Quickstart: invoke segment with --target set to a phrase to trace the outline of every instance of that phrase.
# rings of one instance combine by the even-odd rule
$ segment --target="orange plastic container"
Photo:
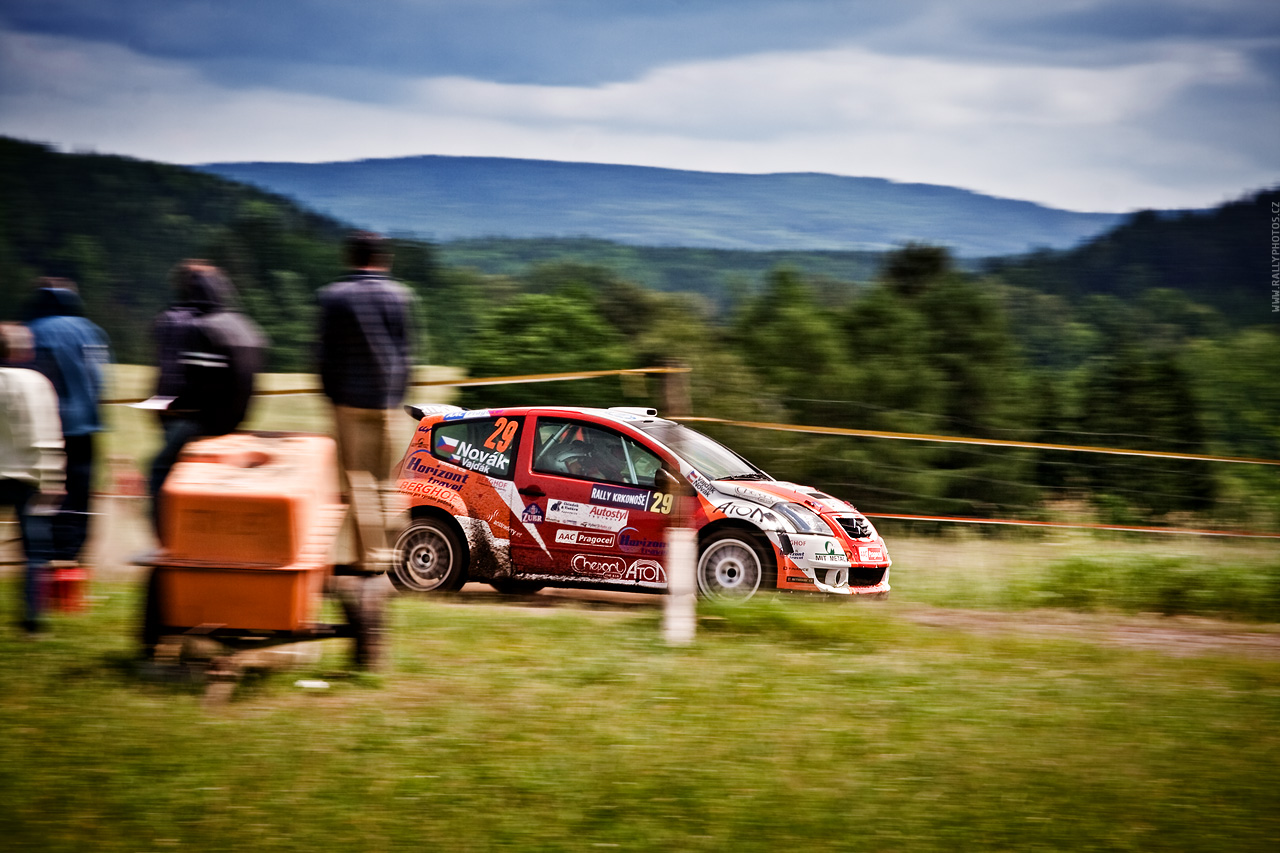
[[[220,562],[282,567],[297,563],[320,518],[322,509],[339,503],[335,444],[328,436],[292,435],[265,437],[249,434],[234,434],[191,443],[181,456],[164,484],[161,540],[170,561]]]
[[[255,631],[300,631],[313,623],[328,572],[325,565],[306,565],[271,568],[248,568],[164,565],[157,567],[162,617],[164,625],[191,628],[203,626]]]
[[[329,551],[344,514],[338,493],[335,444],[328,436],[234,434],[192,443],[180,458],[163,487],[162,540],[165,549],[157,567],[162,619],[166,626],[189,628],[204,626],[249,630],[299,631],[314,622],[325,580],[330,570]]]

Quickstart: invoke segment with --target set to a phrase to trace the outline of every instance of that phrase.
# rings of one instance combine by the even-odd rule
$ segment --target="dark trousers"
[[[89,510],[94,460],[94,435],[90,434],[76,436],[63,436],[66,459],[65,486],[65,496],[58,513],[52,523],[53,559],[73,561],[78,559],[88,536],[90,514]]]
[[[152,520],[158,537],[161,532],[161,516],[162,508],[161,491],[164,483],[185,445],[202,434],[201,425],[193,420],[182,418],[166,418],[162,424],[165,442],[162,448],[153,461],[149,486],[152,499]]]
[[[26,574],[24,584],[24,625],[30,629],[37,627],[42,613],[44,580],[51,549],[50,516],[41,512],[31,512],[33,499],[40,493],[34,486],[24,481],[9,479],[0,479],[0,505],[13,506],[18,521],[26,565]]]

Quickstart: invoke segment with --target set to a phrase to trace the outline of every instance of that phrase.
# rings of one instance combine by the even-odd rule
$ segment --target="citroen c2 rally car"
[[[453,406],[405,407],[420,423],[398,468],[397,485],[405,511],[389,577],[399,590],[424,592],[456,590],[468,581],[483,581],[503,592],[530,593],[547,586],[600,588],[661,593],[666,589],[666,531],[683,500],[698,538],[697,586],[704,598],[744,601],[763,589],[885,596],[891,562],[884,543],[868,519],[849,504],[808,487],[777,481],[732,451],[695,430],[656,416],[654,409],[534,407],[466,411]]]

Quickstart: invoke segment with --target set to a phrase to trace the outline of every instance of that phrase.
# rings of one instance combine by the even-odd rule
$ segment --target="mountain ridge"
[[[1068,249],[1121,224],[1127,214],[1074,212],[949,186],[807,172],[744,174],[516,158],[429,155],[312,163],[237,162],[202,164],[194,168],[282,194],[314,209],[367,228],[443,241],[493,237],[532,238],[594,238],[634,245],[725,249],[883,251],[914,241],[943,245],[962,258],[1017,254],[1039,248]]]

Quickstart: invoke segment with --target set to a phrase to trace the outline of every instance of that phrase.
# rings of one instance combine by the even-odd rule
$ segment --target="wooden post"
[[[666,417],[692,415],[692,407],[688,367],[685,363],[677,360],[666,360],[663,366],[673,368],[682,368],[681,372],[662,373],[662,410],[660,414]]]
[[[686,526],[671,526],[667,532],[667,595],[665,600],[663,624],[664,638],[668,645],[688,645],[694,641],[696,632],[696,589],[695,570],[697,555],[697,544],[696,531]]]

